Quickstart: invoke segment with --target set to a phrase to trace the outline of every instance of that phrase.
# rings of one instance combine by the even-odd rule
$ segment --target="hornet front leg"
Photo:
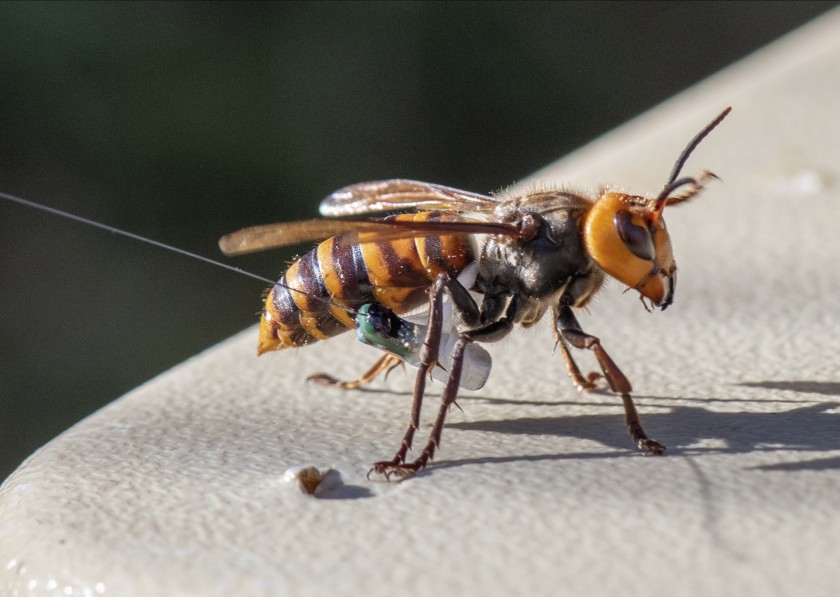
[[[586,333],[581,328],[570,305],[561,303],[557,310],[556,329],[558,333],[561,348],[571,377],[580,388],[591,389],[594,380],[593,373],[584,379],[565,343],[571,344],[574,348],[592,350],[612,391],[621,395],[625,413],[625,420],[630,436],[638,448],[648,455],[663,455],[666,447],[648,436],[644,430],[631,396],[632,388],[627,378],[601,345],[599,338]]]

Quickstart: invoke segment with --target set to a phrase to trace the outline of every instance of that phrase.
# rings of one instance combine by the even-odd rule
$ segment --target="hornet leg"
[[[420,455],[414,462],[403,466],[409,471],[409,475],[423,469],[433,458],[436,451],[440,446],[443,426],[450,407],[456,401],[462,370],[465,348],[469,343],[477,340],[490,342],[498,340],[507,335],[513,327],[512,318],[513,309],[511,309],[508,316],[497,321],[477,329],[461,334],[453,349],[452,356],[452,364],[445,388],[441,398],[440,407],[427,443]]]
[[[561,304],[558,309],[556,325],[562,340],[579,349],[587,349],[593,352],[612,391],[621,395],[625,412],[625,423],[632,439],[638,448],[648,455],[662,455],[666,447],[653,439],[648,437],[644,430],[630,394],[632,390],[630,382],[616,364],[602,347],[599,339],[584,332],[581,328],[570,306]],[[572,363],[574,370],[570,367],[570,373],[575,380],[575,372],[585,381],[589,378],[582,377],[570,354],[561,341],[567,363]]]
[[[426,445],[418,458],[410,463],[403,463],[398,468],[390,467],[385,470],[376,469],[377,471],[385,474],[387,479],[390,473],[395,473],[402,479],[406,478],[423,469],[433,458],[436,450],[440,445],[443,426],[450,406],[455,402],[460,381],[464,356],[464,350],[469,340],[465,335],[461,335],[455,345],[452,355],[452,363],[449,376],[443,393],[441,397],[441,402],[435,422]]]
[[[462,372],[466,346],[471,342],[494,342],[506,336],[512,329],[518,302],[512,298],[504,316],[498,320],[469,331],[460,334],[453,349],[449,376],[441,398],[440,407],[426,445],[418,458],[409,463],[404,461],[414,433],[419,426],[419,406],[412,405],[412,418],[402,445],[393,461],[377,462],[370,471],[382,474],[389,480],[392,474],[402,480],[409,477],[426,467],[440,446],[443,426],[450,407],[456,400]],[[435,284],[430,317],[429,330],[426,339],[428,346],[424,342],[423,362],[437,363],[442,319],[440,312],[437,308],[441,305],[443,292],[453,281],[444,273]],[[479,309],[471,297],[461,305],[456,292],[449,293],[464,322],[475,322],[479,320]],[[416,391],[418,387],[425,388],[425,380],[431,367],[425,367],[418,372]],[[415,394],[415,402],[419,395]]]
[[[444,286],[441,275],[436,281],[430,294],[429,323],[428,331],[421,350],[421,361],[416,375],[414,393],[411,406],[408,426],[401,443],[400,447],[392,460],[376,462],[368,473],[368,478],[372,472],[384,475],[388,481],[393,473],[402,479],[416,471],[405,464],[407,453],[411,448],[415,432],[419,427],[422,404],[427,380],[433,367],[437,366],[443,315],[442,309]]]
[[[561,353],[564,359],[568,373],[575,385],[582,391],[591,391],[597,387],[596,380],[603,376],[599,373],[595,372],[591,372],[585,376],[581,372],[573,358],[566,342],[562,337],[559,331],[555,330],[557,339],[557,344],[561,349]]]
[[[456,279],[444,272],[436,280],[430,292],[429,324],[427,334],[422,347],[408,425],[399,449],[392,460],[376,462],[368,474],[374,472],[384,475],[389,481],[392,474],[402,479],[408,477],[424,467],[434,452],[434,448],[429,449],[430,445],[439,443],[440,431],[438,431],[436,440],[429,442],[420,457],[412,463],[406,463],[407,452],[411,449],[415,433],[419,427],[421,410],[426,384],[432,368],[438,365],[438,360],[443,321],[443,303],[444,293],[448,292],[460,319],[467,325],[475,325],[479,320],[479,308],[465,288]],[[455,356],[460,355],[453,361],[443,400],[449,399],[449,404],[455,401],[462,368],[463,354],[467,339],[460,337],[454,349]],[[438,415],[439,425],[442,429],[445,413]]]
[[[336,387],[340,389],[355,389],[367,384],[383,372],[387,375],[396,367],[404,362],[397,357],[389,354],[388,353],[375,362],[372,367],[360,377],[354,380],[344,381],[339,380],[325,373],[315,373],[306,378],[307,380],[325,386]]]

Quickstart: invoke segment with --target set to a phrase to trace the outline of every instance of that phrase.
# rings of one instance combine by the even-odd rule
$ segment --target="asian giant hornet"
[[[408,428],[393,459],[375,463],[370,472],[403,478],[423,469],[435,455],[448,409],[455,401],[463,370],[479,357],[469,357],[466,349],[474,343],[495,342],[510,333],[515,325],[532,326],[551,309],[555,337],[573,382],[583,390],[593,389],[599,373],[581,374],[569,347],[592,351],[611,390],[622,397],[627,428],[635,445],[647,455],[663,455],[665,447],[645,433],[631,397],[632,385],[603,347],[599,338],[583,331],[573,311],[586,306],[610,276],[638,292],[643,304],[665,309],[673,303],[677,269],[662,213],[666,206],[680,204],[696,196],[715,175],[705,170],[699,177],[678,177],[693,149],[729,114],[729,107],[697,134],[680,154],[665,185],[655,198],[610,191],[591,197],[561,189],[498,197],[483,195],[435,184],[399,179],[354,184],[332,193],[320,205],[321,215],[336,218],[403,210],[414,210],[382,219],[320,219],[247,228],[221,238],[223,253],[233,255],[329,237],[293,263],[267,294],[260,321],[258,353],[304,346],[355,328],[373,328],[373,344],[389,352],[357,380],[342,383],[326,375],[312,376],[315,381],[345,388],[358,387],[413,355],[418,366]],[[447,335],[442,308],[447,294],[456,314],[457,333],[449,356],[446,382],[437,416],[424,449],[414,461],[406,460],[418,427],[427,379],[442,361],[441,340]],[[421,342],[402,351],[388,347],[406,329],[401,316],[425,304],[429,305],[427,331]],[[477,274],[466,286],[457,277],[477,261]],[[363,324],[351,314],[365,312]]]

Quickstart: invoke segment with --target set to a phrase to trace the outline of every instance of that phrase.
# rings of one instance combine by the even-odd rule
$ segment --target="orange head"
[[[676,280],[676,266],[669,236],[662,215],[665,206],[681,203],[697,195],[709,180],[717,177],[708,171],[696,178],[678,178],[683,165],[701,140],[729,114],[729,107],[691,140],[679,156],[661,193],[653,199],[616,192],[605,192],[590,209],[583,223],[583,236],[588,253],[601,269],[624,284],[637,290],[642,296],[664,310],[673,302]],[[679,195],[672,195],[677,189],[686,186],[691,188]]]
[[[673,300],[676,278],[676,264],[673,256],[669,234],[660,213],[653,208],[653,202],[640,197],[613,192],[603,194],[589,212],[584,222],[584,238],[587,251],[602,270],[626,285],[639,291],[641,295],[664,310]]]

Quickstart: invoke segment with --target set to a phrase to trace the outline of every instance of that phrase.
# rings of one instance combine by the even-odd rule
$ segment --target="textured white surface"
[[[497,365],[483,391],[464,395],[450,416],[438,462],[424,474],[396,486],[364,480],[370,462],[392,455],[404,428],[412,378],[398,372],[374,391],[342,393],[303,383],[304,374],[319,369],[350,376],[377,356],[348,336],[304,350],[254,358],[256,333],[252,328],[143,386],[60,436],[25,462],[0,490],[0,591],[15,594],[211,595],[216,594],[586,594],[705,595],[836,594],[840,579],[837,557],[840,484],[840,279],[836,261],[840,215],[840,13],[835,12],[540,173],[539,178],[587,187],[612,182],[635,192],[657,192],[685,141],[727,104],[736,109],[689,160],[687,175],[708,167],[724,179],[694,203],[666,212],[681,273],[674,307],[663,313],[647,314],[634,296],[613,283],[581,323],[599,337],[633,382],[644,423],[652,435],[670,447],[667,458],[643,458],[631,447],[622,423],[620,400],[606,393],[578,394],[567,379],[547,323],[491,348]],[[314,498],[283,479],[287,468],[308,464],[339,469],[346,482]]]

